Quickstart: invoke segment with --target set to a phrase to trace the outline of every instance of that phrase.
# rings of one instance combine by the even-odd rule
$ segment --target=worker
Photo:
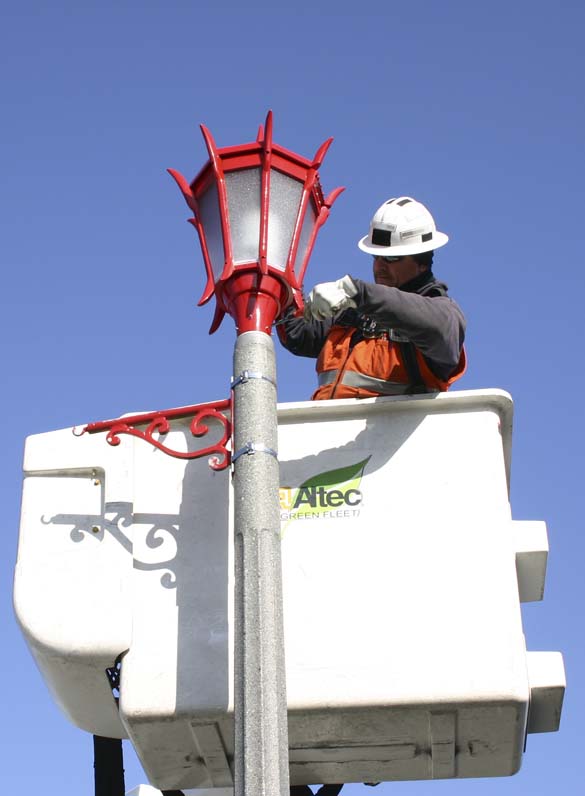
[[[465,318],[460,308],[447,294],[447,286],[435,278],[432,269],[434,251],[448,243],[448,236],[437,230],[432,215],[424,205],[410,197],[404,196],[387,200],[373,215],[368,234],[359,241],[358,246],[364,252],[373,256],[373,283],[347,274],[336,281],[317,284],[305,300],[305,317],[295,317],[290,311],[278,324],[278,334],[283,345],[295,355],[317,358],[318,387],[312,398],[316,400],[339,398],[359,398],[444,391],[464,373],[466,365],[464,348]]]

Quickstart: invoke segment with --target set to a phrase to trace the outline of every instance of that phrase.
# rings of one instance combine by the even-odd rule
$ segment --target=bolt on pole
[[[276,372],[273,340],[269,334],[251,330],[237,336],[234,354],[233,412],[234,430],[235,624],[234,706],[235,732],[235,796],[289,796],[288,739],[283,621],[279,494],[279,466],[277,458],[277,417]]]

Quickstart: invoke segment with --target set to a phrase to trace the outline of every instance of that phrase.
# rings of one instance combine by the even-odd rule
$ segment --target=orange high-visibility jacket
[[[432,372],[422,354],[411,343],[392,339],[392,333],[388,332],[378,337],[362,339],[352,347],[351,342],[356,330],[352,327],[332,326],[320,354],[316,366],[320,385],[312,397],[313,401],[335,398],[360,398],[404,394],[414,392],[446,391],[452,383],[463,375],[466,365],[465,352],[462,348],[457,367],[447,379],[441,379]]]

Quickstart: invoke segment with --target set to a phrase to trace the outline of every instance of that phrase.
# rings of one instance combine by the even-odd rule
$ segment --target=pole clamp
[[[252,379],[260,379],[270,382],[276,389],[276,382],[271,377],[259,372],[245,370],[237,377],[232,376],[230,382],[230,387],[233,391],[235,387]]]
[[[252,455],[256,453],[265,453],[274,457],[274,458],[278,459],[278,455],[277,451],[261,443],[248,442],[241,448],[232,454],[231,459],[232,466],[236,462],[239,457],[243,455]]]

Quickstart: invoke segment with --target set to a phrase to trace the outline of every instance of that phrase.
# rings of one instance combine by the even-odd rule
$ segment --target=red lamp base
[[[271,335],[272,325],[281,312],[291,303],[291,290],[284,281],[271,274],[261,274],[257,270],[236,272],[227,280],[218,284],[216,288],[216,294],[223,309],[234,318],[238,335],[250,331],[261,331]]]

